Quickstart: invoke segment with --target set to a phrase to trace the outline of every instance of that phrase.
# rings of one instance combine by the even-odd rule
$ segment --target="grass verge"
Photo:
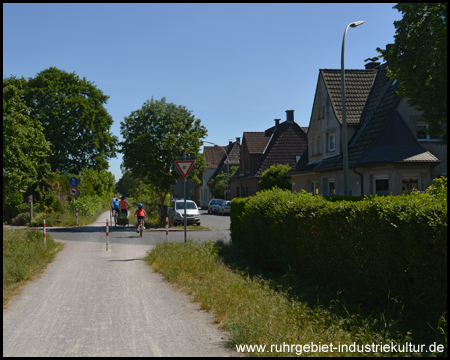
[[[200,302],[202,308],[214,313],[214,321],[230,332],[230,346],[235,350],[237,346],[252,345],[265,346],[264,350],[246,348],[248,355],[259,356],[297,356],[304,350],[303,355],[318,356],[429,356],[446,354],[446,341],[444,353],[427,353],[428,347],[423,348],[423,352],[416,353],[413,349],[403,347],[412,341],[411,334],[407,332],[396,331],[392,325],[392,321],[382,317],[377,319],[372,316],[364,318],[337,300],[331,301],[328,307],[321,305],[313,307],[305,301],[294,298],[281,286],[260,276],[249,276],[247,272],[239,271],[226,265],[219,254],[226,244],[216,244],[212,241],[200,243],[190,240],[187,244],[181,243],[159,242],[146,258],[147,263],[180,289],[189,293],[194,301]],[[335,347],[334,351],[312,352],[311,348],[306,352],[307,347],[299,348],[299,346],[299,345],[320,345],[331,344]],[[369,346],[373,344],[378,345],[389,344],[390,352]],[[353,351],[359,346],[364,351]]]
[[[28,281],[33,279],[45,269],[48,264],[52,261],[57,253],[63,248],[64,244],[54,241],[47,233],[46,240],[46,246],[44,246],[42,232],[37,230],[5,229],[4,227],[3,232],[3,308],[6,308],[8,303],[14,295],[20,293],[20,287]]]

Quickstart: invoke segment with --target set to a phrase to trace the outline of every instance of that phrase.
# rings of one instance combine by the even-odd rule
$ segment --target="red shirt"
[[[145,210],[143,209],[137,209],[136,211],[136,215],[139,217],[145,217]]]

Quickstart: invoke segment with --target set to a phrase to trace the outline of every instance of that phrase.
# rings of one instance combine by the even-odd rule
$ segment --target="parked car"
[[[186,200],[186,204],[187,222],[189,225],[194,223],[199,227],[201,223],[201,218],[199,210],[195,202],[191,200]],[[177,200],[173,201],[170,210],[170,216],[172,217],[174,225],[179,223],[184,224],[184,200],[180,199],[182,200]]]
[[[218,213],[218,210],[220,206],[225,200],[221,199],[211,199],[208,205],[208,214],[211,213]]]
[[[220,214],[224,215],[226,214],[230,214],[231,206],[231,201],[223,201],[219,208],[218,212],[219,216]]]

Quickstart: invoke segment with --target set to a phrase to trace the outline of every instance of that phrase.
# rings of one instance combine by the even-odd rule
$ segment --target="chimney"
[[[281,119],[274,119],[275,123],[275,126],[279,126],[279,124]]]
[[[229,146],[231,147],[233,143],[230,139],[229,142]]]
[[[379,67],[380,63],[381,62],[369,62],[371,63],[366,63],[365,65],[365,69],[367,70],[374,69],[378,67]]]
[[[239,145],[240,143],[240,137],[236,137],[236,141]]]
[[[294,110],[286,110],[286,120],[289,124],[290,123],[294,122]]]

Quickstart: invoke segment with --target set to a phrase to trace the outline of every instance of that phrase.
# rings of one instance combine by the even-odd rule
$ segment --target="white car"
[[[187,222],[189,225],[194,223],[199,227],[201,223],[201,218],[199,210],[195,202],[191,200],[186,200],[186,204]],[[184,224],[184,200],[175,200],[172,204],[170,210],[174,225],[179,223]]]

